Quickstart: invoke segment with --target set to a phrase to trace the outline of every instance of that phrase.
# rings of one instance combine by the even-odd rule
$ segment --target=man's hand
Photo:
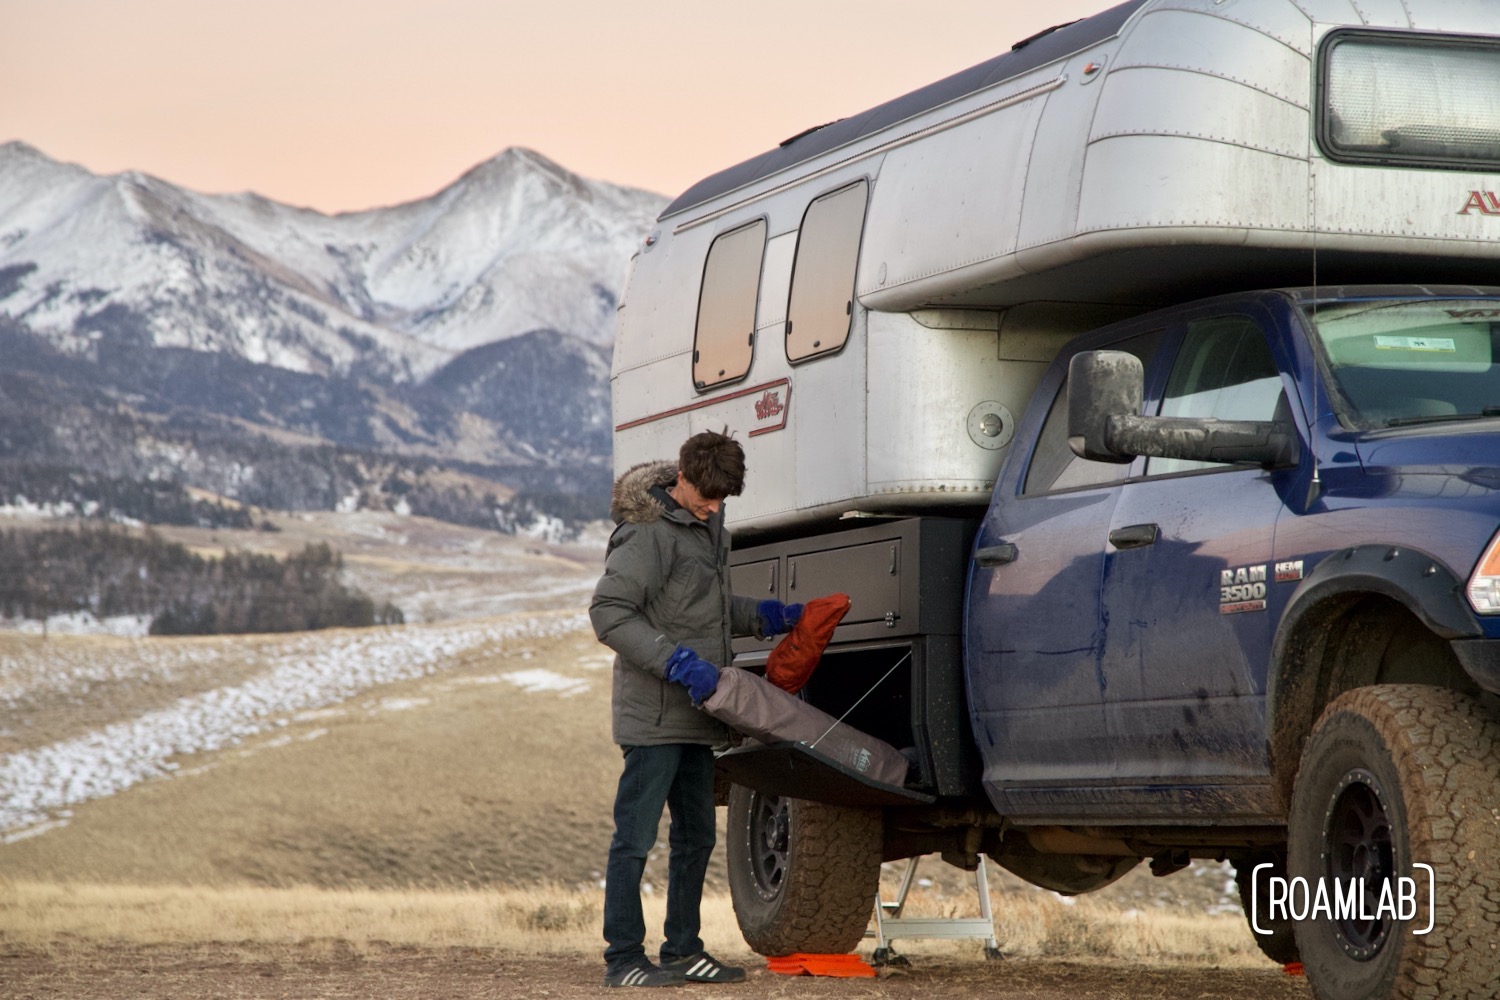
[[[716,691],[719,675],[718,668],[702,659],[692,649],[679,644],[667,661],[665,671],[666,679],[686,687],[694,705],[699,706]]]
[[[758,613],[764,625],[764,635],[768,637],[787,633],[795,626],[803,611],[803,604],[783,604],[779,601],[767,599],[758,604]]]

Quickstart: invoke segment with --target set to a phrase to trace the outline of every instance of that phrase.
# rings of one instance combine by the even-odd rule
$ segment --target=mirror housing
[[[1128,353],[1116,351],[1091,351],[1077,354],[1069,360],[1067,385],[1068,427],[1068,443],[1075,455],[1088,460],[1123,464],[1134,460],[1134,453],[1117,450],[1110,445],[1109,422],[1112,417],[1141,414],[1143,397],[1144,369],[1139,359]]]
[[[1231,464],[1248,463],[1270,468],[1296,465],[1299,455],[1299,444],[1286,394],[1281,395],[1272,421],[1236,421],[1207,418],[1141,416],[1144,378],[1143,366],[1135,356],[1115,351],[1082,352],[1070,359],[1068,383],[1069,446],[1075,454],[1088,460],[1123,463],[1142,456]]]

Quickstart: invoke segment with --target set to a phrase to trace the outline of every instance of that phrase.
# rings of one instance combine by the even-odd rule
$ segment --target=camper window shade
[[[1335,161],[1469,170],[1500,165],[1500,43],[1493,39],[1357,29],[1331,32],[1321,47],[1319,72],[1319,143],[1324,154]]]
[[[799,234],[789,297],[786,355],[793,362],[837,351],[846,342],[852,322],[855,277],[868,193],[868,183],[863,180],[814,199],[804,214]]]
[[[693,356],[693,378],[697,390],[707,389],[743,378],[749,371],[752,358],[756,311],[767,227],[762,219],[718,236],[710,247],[705,264],[698,311]]]

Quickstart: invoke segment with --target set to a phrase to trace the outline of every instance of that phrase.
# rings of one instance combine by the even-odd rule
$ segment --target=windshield
[[[1497,363],[1497,345],[1500,341],[1500,299],[1423,299],[1366,300],[1319,304],[1308,309],[1308,317],[1322,345],[1335,386],[1343,402],[1349,422],[1361,427],[1381,427],[1433,421],[1469,419],[1500,415],[1500,367]]]

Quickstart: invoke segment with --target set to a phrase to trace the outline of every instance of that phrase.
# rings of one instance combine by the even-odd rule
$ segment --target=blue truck
[[[692,187],[668,207],[636,257],[620,314],[613,376],[617,466],[667,454],[688,432],[727,425],[746,440],[750,485],[730,504],[736,592],[794,601],[842,590],[853,603],[802,697],[858,729],[907,751],[916,764],[904,786],[879,784],[799,743],[745,743],[718,757],[729,788],[729,878],[742,931],[760,953],[849,951],[866,932],[883,862],[935,853],[969,871],[984,856],[1031,883],[1069,895],[1104,888],[1143,862],[1163,876],[1206,858],[1233,863],[1252,933],[1270,959],[1302,962],[1318,997],[1493,997],[1500,939],[1500,357],[1500,125],[1500,10],[1417,0],[1380,7],[1257,0],[1136,0],[1022,42],[996,59],[875,109],[808,132]],[[735,665],[760,668],[768,644],[740,640]]]

